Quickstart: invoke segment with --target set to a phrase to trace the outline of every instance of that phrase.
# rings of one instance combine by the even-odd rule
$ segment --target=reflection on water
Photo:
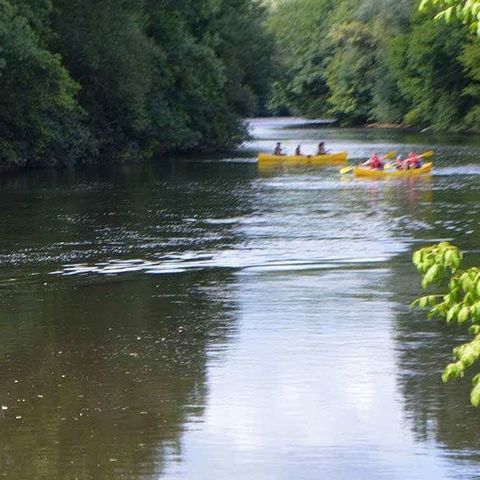
[[[419,290],[419,280],[409,260],[413,248],[438,239],[453,239],[479,261],[480,144],[477,138],[431,136],[387,130],[343,130],[303,124],[300,120],[266,119],[251,122],[257,138],[231,158],[166,162],[161,166],[137,166],[106,170],[38,172],[7,180],[0,187],[1,214],[0,231],[0,476],[13,479],[211,479],[318,479],[458,479],[479,477],[478,426],[480,412],[469,407],[467,382],[443,386],[439,376],[459,333],[429,322],[406,307]],[[348,150],[353,158],[365,157],[371,152],[434,147],[437,153],[433,177],[371,182],[338,176],[338,168],[284,168],[259,172],[254,159],[259,150],[270,149],[278,137],[289,147],[301,142],[306,152],[324,138],[332,150]]]
[[[413,312],[406,307],[408,300],[417,295],[416,285],[411,285],[411,280],[399,260],[392,263],[391,280],[401,288],[397,298],[395,327],[396,349],[398,365],[398,379],[407,416],[417,439],[422,442],[435,441],[447,450],[447,454],[470,460],[480,461],[480,452],[476,447],[480,439],[480,431],[472,426],[478,423],[479,412],[470,405],[468,400],[471,387],[470,378],[464,380],[443,385],[440,379],[444,366],[451,361],[451,348],[468,340],[463,329],[448,328],[439,322],[426,320],[422,312]]]
[[[0,397],[5,410],[0,421],[0,471],[8,478],[156,478],[164,467],[164,457],[181,455],[181,435],[186,422],[197,423],[204,412],[207,392],[206,365],[208,357],[221,352],[234,326],[232,291],[225,287],[223,278],[210,274],[200,280],[190,276],[158,281],[145,277],[136,279],[58,284],[15,293],[10,300],[16,306],[2,322]]]

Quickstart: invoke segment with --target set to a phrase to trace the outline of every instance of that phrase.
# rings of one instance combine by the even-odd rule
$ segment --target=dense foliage
[[[480,268],[474,267],[465,270],[461,269],[462,253],[455,247],[445,241],[437,245],[419,250],[413,255],[413,261],[419,271],[423,275],[422,287],[426,289],[432,285],[443,285],[446,292],[439,294],[432,294],[416,300],[413,305],[430,309],[429,317],[440,317],[449,324],[455,324],[468,327],[468,333],[474,337],[470,342],[455,348],[453,352],[455,361],[447,366],[442,377],[444,382],[464,376],[467,370],[479,362],[480,358]],[[480,373],[472,378],[473,386],[471,394],[471,401],[474,406],[480,406]]]
[[[334,116],[345,124],[362,124],[368,122],[406,124],[454,131],[480,128],[479,96],[480,43],[461,22],[439,22],[434,20],[435,12],[427,5],[418,13],[419,2],[414,0],[366,0],[362,1],[340,0],[333,5],[329,0],[278,0],[268,23],[277,45],[277,60],[281,73],[275,82],[271,108],[277,111],[288,111],[309,116]]]
[[[240,118],[258,113],[293,113],[312,117],[333,116],[343,124],[385,123],[405,124],[452,131],[480,129],[480,41],[470,30],[478,27],[480,1],[445,0],[317,0],[81,0],[0,0],[0,169],[13,165],[52,165],[94,160],[141,158],[174,151],[210,151],[231,148],[247,134]],[[450,20],[436,22],[435,16]]]
[[[264,28],[266,10],[255,0],[102,0],[0,0],[0,168],[11,165],[38,165],[59,164],[95,158],[126,158],[155,155],[163,152],[193,149],[207,151],[231,147],[243,138],[245,132],[240,117],[255,113],[264,105],[268,90],[273,45]]]

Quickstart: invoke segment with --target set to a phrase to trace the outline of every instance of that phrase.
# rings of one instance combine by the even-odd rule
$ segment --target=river
[[[0,182],[0,477],[19,480],[128,479],[196,480],[225,479],[285,480],[476,479],[480,474],[480,411],[470,406],[468,381],[441,384],[441,372],[462,337],[461,332],[426,319],[424,314],[407,307],[420,290],[419,279],[410,261],[413,249],[443,239],[452,240],[465,250],[469,261],[480,263],[480,138],[412,133],[396,130],[335,129],[299,119],[263,119],[250,121],[254,139],[228,158],[179,159],[152,165],[31,172]],[[390,181],[356,180],[338,175],[338,168],[300,168],[259,171],[254,158],[260,150],[271,150],[278,139],[290,151],[300,142],[307,153],[322,139],[330,150],[347,150],[353,160],[378,152],[435,148],[435,169],[431,178]]]

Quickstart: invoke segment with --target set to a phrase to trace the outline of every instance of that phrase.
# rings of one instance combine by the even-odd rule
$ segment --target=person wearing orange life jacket
[[[375,152],[370,158],[368,161],[365,162],[360,166],[378,170],[382,170],[384,168],[384,164],[380,158]]]

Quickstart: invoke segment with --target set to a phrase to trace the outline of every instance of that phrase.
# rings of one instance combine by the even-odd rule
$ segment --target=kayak
[[[381,178],[397,178],[419,176],[419,175],[430,174],[433,166],[432,162],[426,163],[420,168],[400,170],[381,170],[373,169],[362,167],[354,167],[353,171],[354,175],[358,177]]]
[[[265,153],[260,153],[258,157],[258,163],[261,164],[282,163],[293,164],[320,165],[330,165],[345,164],[347,161],[347,152],[339,152],[330,154],[309,156],[303,155],[299,156],[291,155],[284,155],[282,156]]]

